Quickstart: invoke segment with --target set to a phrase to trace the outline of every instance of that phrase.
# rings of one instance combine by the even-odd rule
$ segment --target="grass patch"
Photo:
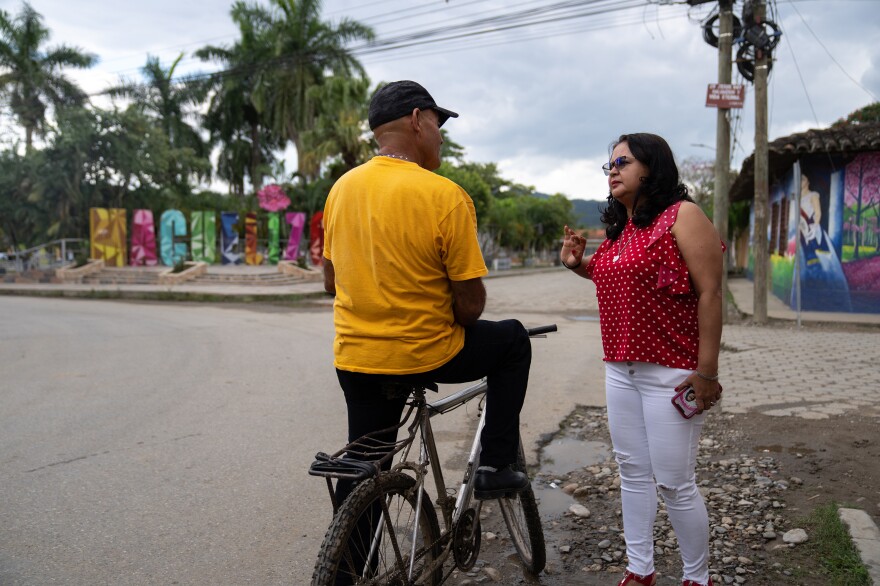
[[[826,575],[828,586],[871,586],[872,582],[855,546],[850,537],[847,527],[840,518],[838,512],[839,505],[834,502],[816,508],[805,520],[805,528],[811,539],[803,545],[811,552],[813,559],[817,560]]]

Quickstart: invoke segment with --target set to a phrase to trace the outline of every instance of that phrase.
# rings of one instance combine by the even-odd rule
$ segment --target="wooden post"
[[[754,239],[753,243],[754,257],[754,321],[762,325],[768,321],[767,313],[768,277],[769,260],[767,231],[768,225],[769,188],[767,85],[769,53],[756,48],[755,53],[756,60],[754,76],[755,98],[754,204]],[[763,22],[766,8],[764,0],[755,0],[754,5],[755,22]]]
[[[722,284],[722,319],[725,324],[728,320],[727,278],[731,245],[728,241],[730,146],[729,109],[717,108],[715,176],[713,210],[713,223],[720,237],[728,246],[728,251],[723,258]],[[733,14],[732,15],[733,0],[719,0],[719,5],[718,84],[731,84],[732,74]]]

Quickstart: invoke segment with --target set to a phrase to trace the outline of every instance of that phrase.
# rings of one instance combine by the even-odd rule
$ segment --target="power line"
[[[381,63],[407,58],[417,58],[441,54],[493,47],[514,43],[521,43],[599,30],[642,24],[641,17],[636,16],[630,19],[605,22],[577,23],[573,26],[565,26],[518,36],[514,38],[504,38],[495,40],[486,38],[481,40],[477,39],[472,43],[464,43],[457,46],[445,47],[435,47],[421,51],[411,51],[404,57],[397,55],[372,54],[364,56],[364,61],[372,64]],[[657,19],[662,21],[673,20],[679,16],[671,14]]]
[[[496,34],[506,31],[525,27],[540,26],[580,18],[595,17],[605,14],[606,10],[600,6],[573,13],[569,10],[585,5],[604,5],[613,0],[575,0],[577,1],[559,2],[547,6],[489,18],[479,19],[460,25],[461,28],[477,28],[477,30],[449,35],[450,27],[428,29],[386,39],[377,43],[364,44],[350,49],[353,55],[364,56],[430,44],[466,41],[479,36]],[[218,79],[240,75],[246,75],[275,66],[290,65],[297,59],[284,56],[256,64],[208,73],[199,73],[175,78],[172,82],[184,84],[213,78]],[[620,1],[615,2],[619,11],[646,5],[646,0],[623,0],[623,7]],[[486,23],[508,21],[510,24],[485,28]],[[89,94],[93,96],[107,94],[109,90]],[[518,42],[520,37],[506,40],[506,42]],[[471,47],[465,46],[458,49],[463,50]],[[453,31],[459,27],[451,27]],[[136,86],[145,84],[129,84]]]
[[[598,15],[606,13],[603,8],[594,8],[579,12],[568,12],[540,17],[536,20],[518,20],[518,17],[501,17],[490,19],[483,19],[455,27],[459,30],[464,29],[476,29],[469,32],[462,32],[455,34],[448,34],[449,28],[431,29],[350,48],[352,54],[358,55],[409,47],[415,45],[426,44],[459,39],[517,29],[525,27],[581,18]],[[625,4],[621,9],[639,7],[645,4],[644,0],[632,0],[628,3],[624,0],[617,2],[618,6]],[[499,24],[503,21],[512,21],[507,24]],[[491,26],[497,22],[500,26]],[[480,28],[486,26],[490,28]]]
[[[835,58],[809,25],[795,5],[791,0],[789,2],[794,10],[796,12],[807,29],[837,67],[854,83],[863,90],[876,101],[880,101],[876,95],[867,88],[865,87],[846,71],[840,63]]]
[[[802,86],[808,104],[818,129],[820,125],[817,114],[812,101],[810,97],[808,89],[796,57],[789,35],[783,34],[786,44],[789,49],[795,68]],[[779,25],[781,31],[785,32],[780,21]]]

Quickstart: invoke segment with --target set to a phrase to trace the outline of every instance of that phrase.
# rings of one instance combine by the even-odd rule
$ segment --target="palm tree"
[[[50,106],[56,109],[71,105],[80,105],[88,99],[79,87],[60,72],[64,67],[89,68],[98,60],[95,56],[84,53],[76,48],[63,45],[46,49],[40,48],[50,37],[49,30],[42,25],[42,17],[25,1],[19,14],[13,18],[7,12],[0,10],[0,95],[7,99],[12,112],[24,128],[26,152],[31,152],[34,138],[45,134],[47,110]]]
[[[196,108],[204,99],[206,91],[203,85],[198,83],[183,83],[174,80],[175,71],[184,54],[180,54],[167,69],[163,68],[158,58],[149,56],[142,70],[145,79],[145,83],[127,82],[109,91],[112,96],[132,99],[136,107],[155,120],[166,136],[174,155],[169,161],[168,176],[164,179],[184,191],[189,193],[189,175],[204,178],[210,176],[209,146],[202,138],[197,129],[189,123],[198,119]]]
[[[265,82],[255,85],[253,99],[258,110],[266,116],[274,131],[295,145],[299,158],[305,155],[302,133],[312,127],[316,114],[316,107],[309,98],[309,89],[323,84],[327,73],[343,77],[350,77],[355,73],[365,77],[364,68],[345,46],[353,40],[373,40],[374,34],[372,28],[349,19],[343,19],[335,25],[321,20],[322,0],[270,0],[274,11],[269,14],[258,6],[251,6],[254,15],[271,24],[272,60],[265,72]]]
[[[300,159],[300,168],[303,173],[310,176],[316,175],[322,163],[337,156],[342,163],[338,170],[342,173],[357,166],[376,151],[366,131],[367,105],[370,81],[366,78],[333,77],[326,78],[324,84],[311,88],[307,96],[312,104],[316,105],[316,118],[312,129],[303,132],[302,137],[304,151]]]
[[[262,81],[263,66],[272,59],[271,22],[264,20],[262,12],[256,11],[243,2],[236,2],[230,12],[239,29],[242,38],[231,47],[206,46],[195,53],[202,61],[213,60],[223,63],[224,71],[208,78],[207,83],[211,97],[204,125],[211,133],[213,139],[221,144],[217,170],[218,176],[228,182],[233,193],[243,196],[245,176],[249,176],[254,194],[261,189],[264,174],[274,161],[272,148],[281,146],[278,138],[272,134],[253,101],[253,88]]]

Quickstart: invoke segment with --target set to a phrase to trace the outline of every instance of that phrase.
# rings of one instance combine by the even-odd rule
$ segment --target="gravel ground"
[[[835,478],[819,478],[824,462],[810,447],[783,450],[784,454],[760,446],[769,445],[765,436],[775,437],[774,424],[791,424],[793,418],[750,419],[748,415],[716,413],[706,418],[697,467],[698,484],[705,498],[710,520],[710,570],[716,585],[767,586],[777,584],[816,586],[827,584],[819,563],[800,542],[807,537],[801,525],[811,506],[838,499],[845,485],[834,482]],[[538,578],[523,573],[499,513],[489,504],[482,513],[484,535],[482,550],[476,568],[467,574],[454,572],[448,583],[461,585],[482,584],[541,584],[546,586],[615,585],[625,569],[626,562],[622,526],[617,465],[611,456],[605,408],[579,407],[561,424],[559,432],[545,439],[541,470],[533,473],[535,491],[540,501],[547,545],[548,566]],[[678,546],[661,499],[654,528],[655,560],[659,586],[680,585],[681,565]],[[566,462],[555,463],[548,454],[555,443],[570,441],[592,455],[594,461],[563,474],[549,470],[566,466]],[[842,428],[842,422],[831,420],[826,423],[829,432]],[[846,429],[859,428],[859,423],[848,419]],[[865,452],[865,461],[874,462],[873,454]],[[820,434],[811,421],[811,433]]]

